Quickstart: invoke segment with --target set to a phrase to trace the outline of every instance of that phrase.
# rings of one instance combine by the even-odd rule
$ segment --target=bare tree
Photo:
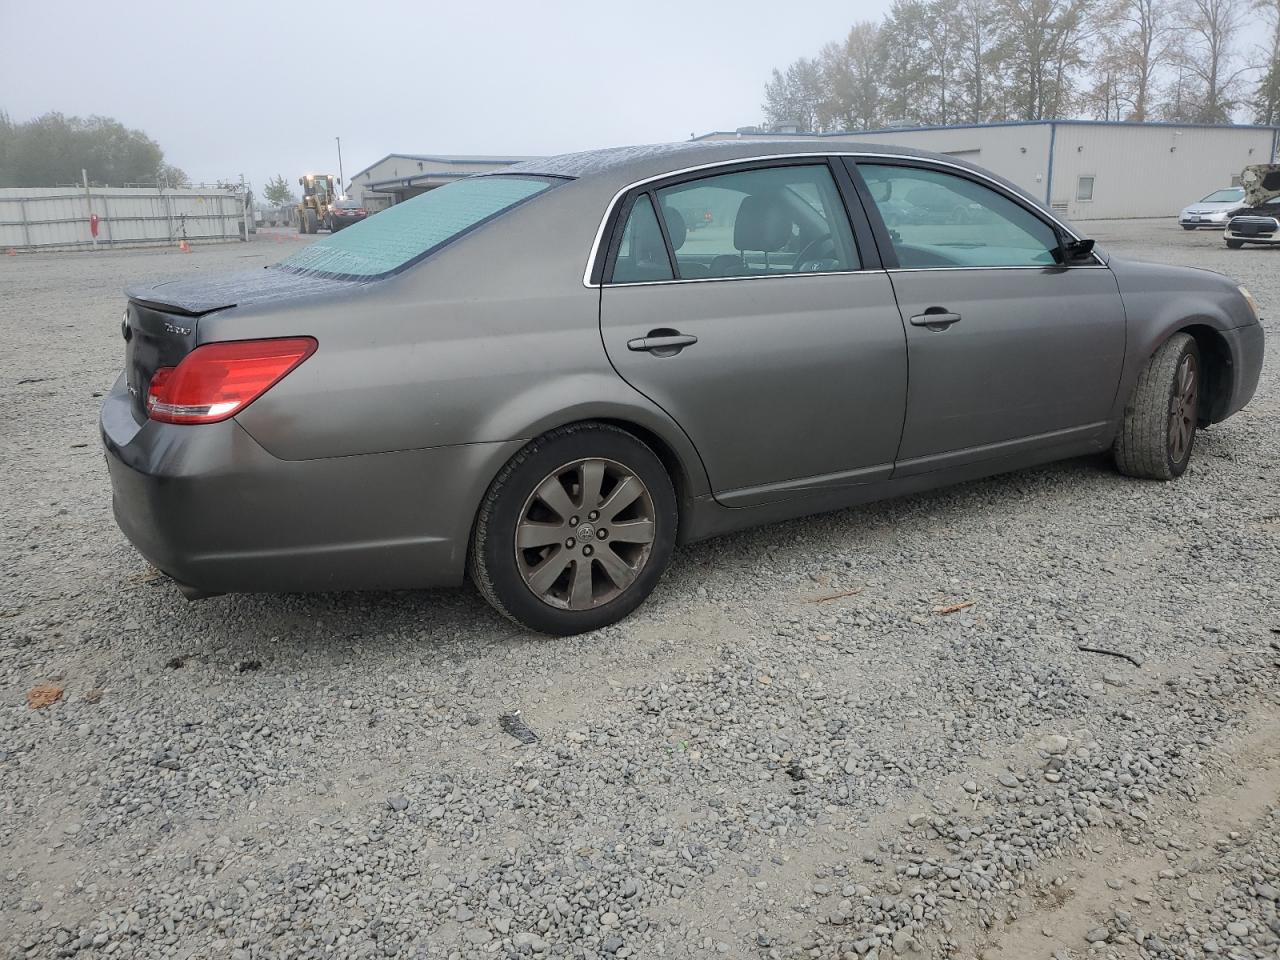
[[[1254,118],[1257,123],[1269,125],[1280,123],[1280,0],[1256,0],[1254,6],[1260,14],[1270,20],[1269,38],[1266,45],[1258,48],[1258,68],[1261,72],[1253,98]]]
[[[928,72],[928,79],[934,88],[937,122],[946,125],[954,119],[954,98],[949,96],[953,91],[953,82],[956,72],[955,59],[960,45],[959,36],[960,32],[959,17],[953,0],[932,0],[927,4],[925,21],[922,30],[923,60]]]
[[[798,124],[802,131],[812,131],[818,129],[819,106],[824,95],[821,71],[818,61],[801,57],[791,64],[784,74],[775,68],[771,81],[766,84],[763,111],[766,119],[772,123],[792,122]]]
[[[872,21],[861,21],[852,27],[843,43],[825,45],[819,58],[823,80],[829,95],[819,106],[820,122],[825,130],[846,129],[870,129],[880,125],[882,118],[880,71],[880,27]]]
[[[1001,45],[1010,78],[1010,104],[1012,112],[1020,119],[1037,120],[1062,116],[1071,105],[1074,97],[1075,74],[1084,64],[1083,46],[1086,15],[1093,0],[998,0],[996,7]]]
[[[881,91],[878,56],[881,30],[878,25],[870,21],[861,21],[851,29],[845,43],[853,84],[853,95],[851,110],[863,129],[871,129],[881,124],[882,118]]]
[[[1237,59],[1234,52],[1234,42],[1239,32],[1244,11],[1245,0],[1183,0],[1179,13],[1179,24],[1187,41],[1177,57],[1183,71],[1182,80],[1189,85],[1187,90],[1179,90],[1178,101],[1183,104],[1183,117],[1171,117],[1205,123],[1225,123],[1231,121],[1233,111],[1241,103],[1240,82],[1249,67],[1236,67]]]
[[[959,0],[956,10],[956,45],[957,77],[960,94],[963,100],[963,115],[969,122],[980,123],[1002,114],[995,105],[1001,58],[998,46],[994,12],[990,0]]]
[[[905,124],[930,122],[932,112],[933,85],[930,81],[930,64],[927,57],[925,35],[932,13],[926,0],[894,0],[879,32],[878,40],[879,70],[883,101],[883,110],[889,122]]]
[[[1099,24],[1101,51],[1094,65],[1097,76],[1094,95],[1104,89],[1112,96],[1104,109],[1104,119],[1120,119],[1120,105],[1127,107],[1127,120],[1146,121],[1152,111],[1156,81],[1160,68],[1167,63],[1174,52],[1172,10],[1168,0],[1114,0],[1100,11]]]

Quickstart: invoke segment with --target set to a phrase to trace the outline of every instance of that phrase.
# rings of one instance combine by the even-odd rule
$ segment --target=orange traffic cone
[[[179,250],[184,253],[190,253],[190,246],[185,238],[180,241]]]

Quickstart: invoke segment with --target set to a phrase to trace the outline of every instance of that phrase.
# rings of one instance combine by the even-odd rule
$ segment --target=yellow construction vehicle
[[[322,228],[330,228],[330,209],[337,197],[334,176],[327,174],[309,174],[300,178],[298,182],[302,188],[303,197],[297,208],[299,233],[308,234],[315,234]]]

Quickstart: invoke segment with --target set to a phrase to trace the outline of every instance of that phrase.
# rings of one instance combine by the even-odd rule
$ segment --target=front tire
[[[1228,249],[1241,249],[1244,245],[1244,241],[1235,239],[1226,239],[1226,245]]]
[[[315,210],[309,209],[306,212],[306,233],[314,235],[318,233],[320,224],[318,214]]]
[[[479,509],[469,556],[470,576],[483,596],[499,613],[537,632],[563,636],[597,629],[621,620],[641,604],[652,591],[668,563],[676,539],[678,512],[674,487],[660,459],[646,444],[620,428],[600,423],[582,423],[559,428],[531,442],[512,458],[492,483]]]
[[[1194,225],[1189,225],[1183,224],[1182,227],[1185,231],[1194,231],[1198,228]]]
[[[1183,475],[1192,455],[1198,424],[1202,376],[1201,355],[1195,339],[1186,333],[1176,333],[1152,355],[1141,374],[1126,407],[1122,424],[1113,449],[1115,463],[1121,472],[1130,476],[1150,479],[1171,480]]]

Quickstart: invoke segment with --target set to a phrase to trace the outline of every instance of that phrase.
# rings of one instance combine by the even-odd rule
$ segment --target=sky
[[[147,132],[195,182],[247,177],[260,193],[267,178],[281,173],[292,185],[304,172],[338,172],[336,136],[341,138],[345,179],[389,153],[539,155],[616,145],[681,140],[693,134],[757,123],[769,72],[844,36],[855,20],[881,18],[889,0],[781,2],[777,0],[665,0],[538,3],[501,0],[314,2],[228,0],[214,4],[125,0],[103,5],[77,0],[53,20],[47,5],[28,0],[0,0],[0,107],[18,122],[53,110],[70,115],[102,114]]]

